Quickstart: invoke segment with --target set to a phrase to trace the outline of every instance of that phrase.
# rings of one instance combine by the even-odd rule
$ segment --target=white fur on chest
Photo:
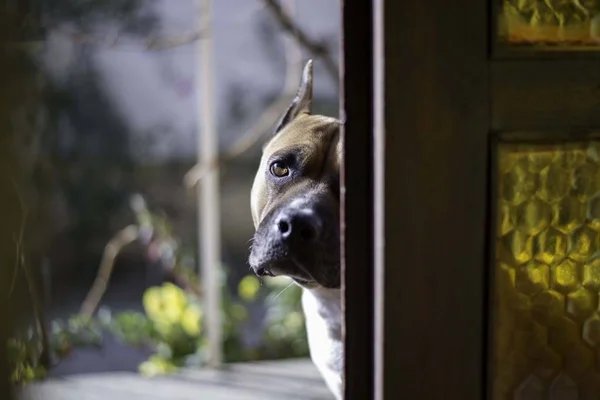
[[[343,386],[342,381],[344,362],[342,331],[341,293],[339,289],[328,289],[322,288],[308,289],[304,288],[302,298],[302,304],[306,319],[308,342],[312,360],[323,377],[327,385],[338,400],[342,399]]]

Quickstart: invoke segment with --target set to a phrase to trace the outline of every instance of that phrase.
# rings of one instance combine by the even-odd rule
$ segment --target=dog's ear
[[[302,113],[306,114],[310,114],[312,110],[313,90],[313,60],[308,60],[303,70],[301,83],[296,95],[296,96],[279,122],[274,131],[274,135],[282,129],[290,122]]]

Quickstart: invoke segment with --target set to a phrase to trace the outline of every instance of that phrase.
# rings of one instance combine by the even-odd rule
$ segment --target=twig
[[[277,0],[263,0],[265,4],[269,9],[282,28],[287,32],[295,37],[302,47],[309,52],[316,58],[320,58],[324,63],[326,69],[335,84],[339,86],[339,69],[337,64],[331,56],[329,49],[325,43],[310,38],[293,19],[291,15],[285,10]]]
[[[51,307],[52,295],[51,269],[50,260],[45,256],[42,261],[41,270],[42,268],[42,286],[43,288],[42,292],[44,296],[44,304],[47,310]]]
[[[46,321],[41,301],[39,297],[34,275],[26,261],[23,253],[21,253],[21,265],[25,275],[25,278],[28,284],[29,293],[32,300],[32,306],[35,320],[37,325],[38,333],[41,337],[42,347],[42,351],[40,355],[40,364],[46,368],[50,367],[51,361],[51,355],[49,335],[46,325]]]
[[[169,273],[170,277],[176,285],[180,286],[184,291],[192,293],[199,298],[202,297],[203,292],[201,287],[197,284],[189,279],[183,274],[175,270],[171,270]]]
[[[276,100],[269,105],[255,123],[228,149],[223,154],[207,163],[203,164],[197,164],[188,171],[184,177],[184,185],[188,188],[195,186],[206,174],[223,163],[225,163],[239,156],[247,151],[262,140],[274,125],[279,117],[283,114],[293,99],[297,90],[298,78],[301,74],[302,70],[302,55],[292,36],[288,33],[284,38],[284,45],[286,68],[283,88],[281,93]]]
[[[116,258],[123,248],[134,241],[138,238],[139,230],[136,225],[129,225],[117,233],[106,245],[104,251],[98,272],[92,287],[81,306],[80,313],[85,316],[91,316],[96,310],[105,292],[113,270]]]
[[[12,277],[8,292],[8,298],[10,298],[14,291],[18,275],[20,265],[22,260],[23,254],[23,241],[25,228],[27,217],[27,209],[23,200],[16,182],[12,181],[15,188],[21,208],[22,216],[21,223],[18,236],[14,238],[15,243],[16,247],[16,252],[14,268]]]
[[[28,286],[28,289],[31,300],[34,317],[37,327],[38,333],[41,337],[42,349],[40,356],[40,364],[47,369],[50,365],[51,350],[50,352],[49,336],[46,324],[45,314],[43,310],[42,303],[35,281],[35,277],[25,259],[22,242],[23,238],[24,226],[26,220],[27,208],[17,184],[13,181],[17,197],[20,204],[21,210],[24,216],[22,222],[19,238],[15,238],[17,245],[17,265],[21,267]],[[17,271],[16,269],[12,279],[16,279]]]
[[[98,272],[93,284],[80,308],[80,315],[91,316],[98,307],[105,293],[114,269],[116,258],[123,248],[134,241],[140,239],[143,235],[143,227],[146,221],[141,216],[149,213],[145,200],[139,194],[132,197],[130,206],[137,216],[138,221],[138,225],[130,225],[115,234],[105,247],[102,259],[99,267]],[[177,271],[176,268],[170,268],[168,272],[169,276],[174,282],[185,290],[193,293],[198,296],[202,296],[202,291],[197,284],[190,280],[183,274]],[[149,238],[149,241],[141,240],[141,243],[146,246],[150,246],[154,239]],[[153,225],[151,237],[155,235],[157,231]],[[158,235],[160,240],[160,232]]]
[[[139,41],[131,41],[127,44],[119,33],[112,36],[100,37],[84,33],[70,32],[61,27],[57,26],[50,29],[64,37],[69,38],[74,44],[88,44],[109,49],[136,51],[162,51],[189,44],[199,40],[202,36],[202,32],[194,32],[182,35],[167,37],[152,37]]]
[[[10,118],[11,128],[13,132],[23,132],[15,140],[19,141],[16,147],[25,149],[19,156],[22,161],[21,168],[25,179],[31,179],[36,163],[40,156],[44,127],[47,117],[47,112],[45,107],[39,104],[35,104],[36,108],[35,114],[32,118],[28,118],[28,114],[31,110],[26,109],[31,105],[26,105],[15,110]],[[29,139],[25,132],[29,133],[31,136]],[[16,183],[13,183],[16,188]]]
[[[162,37],[157,36],[139,40],[130,40],[126,42],[120,32],[110,35],[99,36],[92,34],[70,30],[58,23],[47,22],[42,24],[37,24],[36,28],[41,31],[50,32],[60,35],[70,40],[75,44],[86,44],[109,49],[132,51],[161,51],[193,43],[201,38],[203,33],[199,31],[189,33],[181,35]],[[43,38],[39,40],[34,40],[14,42],[7,44],[11,47],[19,49],[32,50],[42,48],[46,42]]]

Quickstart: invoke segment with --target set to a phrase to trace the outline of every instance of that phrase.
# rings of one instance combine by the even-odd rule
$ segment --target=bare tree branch
[[[202,37],[202,32],[193,32],[181,35],[166,37],[150,37],[146,39],[134,41],[134,40],[125,41],[119,32],[113,35],[107,35],[103,37],[79,32],[71,32],[59,26],[55,26],[49,30],[69,39],[76,44],[88,44],[109,49],[132,51],[161,51],[193,43]]]
[[[20,267],[22,267],[23,255],[23,251],[24,243],[23,245],[25,228],[27,221],[27,216],[28,212],[24,202],[20,194],[17,184],[13,180],[13,186],[15,187],[16,191],[21,207],[22,216],[21,223],[18,235],[14,237],[14,239],[16,246],[15,264],[14,265],[13,273],[10,284],[7,297],[10,298],[14,291]]]
[[[113,270],[116,258],[123,248],[134,241],[138,238],[139,231],[137,225],[129,225],[120,231],[109,241],[105,247],[98,273],[93,285],[81,306],[80,314],[87,316],[92,316],[99,304],[105,292]]]
[[[339,86],[339,68],[336,62],[332,57],[329,49],[326,43],[310,38],[308,34],[302,30],[292,17],[277,0],[263,0],[264,3],[284,30],[295,37],[299,44],[306,50],[312,54],[314,58],[320,58],[324,63],[326,69],[335,84]]]
[[[161,37],[157,36],[134,40],[128,39],[119,32],[102,36],[69,29],[58,23],[46,23],[38,27],[48,33],[54,33],[66,38],[75,44],[85,44],[108,49],[112,49],[124,51],[161,51],[193,43],[201,38],[203,33],[199,31],[191,32],[179,35]],[[44,39],[36,40],[13,42],[8,45],[14,48],[29,50],[27,49],[35,50],[43,47],[45,43]]]
[[[23,253],[21,253],[21,264],[28,287],[30,296],[32,300],[32,307],[37,325],[38,333],[41,337],[42,349],[40,356],[40,364],[46,368],[50,367],[51,361],[50,336],[46,324],[46,319],[41,300],[39,296],[34,274],[30,266],[26,261]]]
[[[235,158],[246,152],[262,140],[268,132],[270,132],[277,120],[285,111],[295,96],[298,84],[298,80],[302,72],[302,55],[298,47],[295,42],[295,38],[288,33],[284,38],[284,45],[286,68],[283,88],[281,93],[276,100],[268,106],[257,120],[247,131],[243,133],[235,143],[220,156],[205,164],[197,164],[188,171],[184,177],[184,183],[187,188],[191,188],[210,171],[218,166]]]
[[[151,218],[150,229],[150,233],[144,229],[146,226],[145,218],[149,216],[149,211],[144,199],[140,196],[133,196],[131,203],[131,208],[136,215],[138,220],[137,224],[132,224],[117,232],[109,241],[105,246],[101,262],[95,279],[87,295],[80,308],[80,314],[86,316],[92,316],[97,309],[108,287],[112,275],[114,271],[115,262],[117,257],[126,246],[139,239],[141,244],[145,246],[147,254],[150,246],[165,239],[155,225],[155,221]],[[165,265],[164,260],[160,262],[165,268],[169,278],[185,290],[198,296],[202,296],[202,291],[200,287],[197,283],[190,279],[182,272],[178,271],[176,265]]]
[[[203,291],[200,285],[188,279],[185,275],[174,270],[168,272],[170,280],[171,278],[175,284],[179,286],[185,291],[193,294],[199,298],[203,297]]]

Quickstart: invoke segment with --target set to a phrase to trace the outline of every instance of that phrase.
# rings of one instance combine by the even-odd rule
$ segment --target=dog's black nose
[[[286,210],[281,212],[276,221],[276,229],[280,236],[285,241],[296,241],[304,243],[311,243],[317,240],[321,227],[320,221],[314,213],[301,210]]]

